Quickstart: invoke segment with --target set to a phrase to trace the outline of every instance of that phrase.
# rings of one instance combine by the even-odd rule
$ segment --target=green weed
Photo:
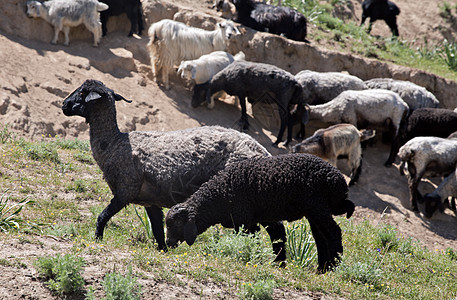
[[[240,297],[243,299],[256,300],[266,300],[273,299],[273,289],[275,285],[274,281],[270,280],[263,280],[253,283],[255,284],[249,283],[243,283],[240,293]]]
[[[5,192],[0,195],[0,230],[4,232],[14,229],[19,229],[20,225],[25,221],[18,215],[27,204],[33,203],[33,201],[29,199],[25,198],[21,200],[17,203],[10,205],[9,200],[10,195]]]
[[[287,251],[289,258],[293,263],[302,268],[310,265],[314,260],[317,254],[315,247],[315,243],[311,233],[308,229],[306,223],[302,222],[292,224],[286,225]]]
[[[78,291],[84,286],[84,280],[81,275],[81,270],[85,263],[84,259],[71,254],[62,255],[58,254],[54,257],[39,257],[35,263],[38,272],[45,280],[50,290],[60,295],[68,295]]]
[[[106,274],[105,279],[104,277],[103,285],[106,296],[104,299],[109,300],[132,300],[141,299],[141,285],[138,284],[136,277],[132,276],[132,270],[130,266],[128,273],[125,276],[121,274],[115,272]]]

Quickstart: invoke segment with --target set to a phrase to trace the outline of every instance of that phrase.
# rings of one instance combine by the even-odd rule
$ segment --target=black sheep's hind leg
[[[150,206],[152,207],[146,207],[146,209],[148,216],[150,220],[153,233],[155,239],[158,244],[158,249],[166,251],[167,247],[165,242],[165,238],[163,226],[163,213],[161,208],[154,206]]]

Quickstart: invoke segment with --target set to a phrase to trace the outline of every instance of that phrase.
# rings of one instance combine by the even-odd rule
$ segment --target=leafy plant
[[[251,264],[267,263],[273,261],[274,255],[271,249],[271,245],[266,245],[259,233],[249,234],[244,233],[241,228],[237,233],[226,233],[221,235],[217,234],[213,234],[207,244],[206,248],[206,252],[211,253],[218,256],[234,258],[244,263],[253,263]]]
[[[141,286],[137,282],[137,278],[132,275],[132,270],[130,266],[128,273],[125,276],[121,274],[115,272],[106,274],[103,283],[104,288],[106,296],[104,299],[111,300],[133,300],[141,298]]]
[[[81,275],[81,268],[86,264],[82,257],[77,257],[71,254],[62,255],[58,254],[54,257],[39,257],[35,263],[39,274],[47,280],[47,284],[50,290],[60,295],[67,295],[78,291],[84,286],[84,280]]]
[[[136,214],[140,220],[141,223],[143,228],[144,228],[146,234],[149,239],[153,239],[154,238],[152,230],[152,226],[149,217],[148,217],[146,209],[143,210],[143,214],[141,216],[137,209],[135,205],[134,204],[134,209]]]
[[[258,300],[264,300],[273,299],[273,289],[275,284],[274,281],[270,280],[262,280],[253,284],[249,283],[248,284],[244,283],[242,284],[242,288],[240,294],[240,295],[242,299]]]
[[[12,205],[8,205],[9,200],[9,196],[6,192],[0,195],[0,229],[4,232],[13,229],[18,229],[21,223],[23,223],[23,219],[18,216],[22,210],[24,206],[30,203],[34,202],[26,198],[25,198],[17,203]]]
[[[13,134],[9,131],[8,126],[9,125],[4,125],[4,126],[0,131],[0,143],[4,144],[12,140],[13,138]]]
[[[294,263],[300,267],[304,267],[309,265],[315,258],[317,254],[315,247],[315,243],[312,236],[311,232],[307,228],[306,223],[300,222],[286,227],[287,247],[287,252],[290,258]]]
[[[398,248],[399,244],[399,238],[397,238],[397,233],[394,227],[390,225],[386,225],[379,231],[378,236],[381,249],[382,248],[386,250],[387,251],[391,250],[395,250]]]
[[[443,60],[448,66],[451,70],[457,71],[457,56],[456,58],[457,52],[457,45],[454,43],[444,40],[440,53],[440,55]]]
[[[383,273],[378,264],[374,263],[360,262],[356,262],[352,264],[347,263],[344,259],[337,268],[337,272],[342,275],[343,278],[357,283],[370,285],[374,287],[380,287],[380,283],[382,279]]]

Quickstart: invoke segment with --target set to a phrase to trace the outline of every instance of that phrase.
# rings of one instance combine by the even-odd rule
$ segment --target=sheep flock
[[[357,208],[348,197],[351,186],[361,184],[364,149],[382,143],[388,145],[391,150],[386,162],[378,168],[394,167],[407,176],[410,195],[408,208],[429,218],[441,211],[447,197],[457,197],[456,165],[457,161],[457,141],[450,134],[457,131],[457,112],[443,107],[430,91],[409,81],[389,78],[359,78],[345,72],[318,72],[314,70],[302,70],[293,74],[274,65],[261,62],[240,52],[230,53],[231,46],[248,27],[300,43],[313,44],[307,38],[307,19],[297,11],[250,0],[217,0],[212,9],[231,10],[210,29],[206,26],[197,27],[172,19],[144,20],[141,1],[65,0],[51,0],[44,2],[29,0],[27,4],[27,16],[43,19],[54,27],[53,44],[57,43],[59,32],[63,31],[68,48],[70,28],[83,24],[94,34],[94,47],[103,47],[103,36],[109,34],[106,25],[108,17],[126,13],[130,23],[129,38],[137,34],[148,40],[144,50],[149,55],[152,77],[164,91],[173,95],[173,89],[181,85],[191,93],[188,102],[197,115],[219,105],[217,98],[236,97],[235,107],[241,107],[241,118],[237,123],[236,130],[213,125],[170,132],[139,131],[120,132],[116,119],[116,101],[128,101],[112,83],[89,79],[76,88],[64,101],[62,109],[65,116],[81,116],[88,123],[92,153],[113,194],[111,202],[99,215],[96,224],[95,237],[102,239],[106,223],[128,204],[143,205],[149,217],[158,249],[165,251],[183,241],[192,246],[197,236],[213,225],[221,224],[225,227],[258,230],[258,223],[264,227],[270,236],[276,260],[282,263],[286,260],[284,221],[294,221],[304,217],[309,221],[318,251],[318,270],[324,272],[330,270],[338,263],[343,252],[340,229],[332,216],[345,214],[349,218]],[[272,155],[250,135],[247,106],[270,106],[272,114],[279,114],[280,128],[273,146],[288,150],[288,154]],[[391,1],[364,1],[362,23],[370,17],[370,29],[374,20],[385,19],[395,37],[399,35],[396,19],[400,11]],[[418,190],[421,179],[427,176],[443,178],[434,191],[423,196]],[[338,169],[338,159],[347,159],[350,173]],[[387,4],[395,9],[389,14],[376,8]],[[167,233],[165,237],[163,208],[170,208],[165,218]],[[294,140],[293,133],[298,125],[301,131]],[[287,128],[285,142],[282,137]]]

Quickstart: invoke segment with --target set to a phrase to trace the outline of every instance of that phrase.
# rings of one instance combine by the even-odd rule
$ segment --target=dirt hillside
[[[111,19],[108,28],[109,34],[103,38],[98,48],[92,47],[92,37],[82,26],[71,30],[69,46],[62,46],[63,37],[62,33],[57,45],[51,45],[52,27],[40,19],[28,19],[25,14],[25,0],[1,0],[0,13],[0,126],[7,124],[17,133],[29,139],[39,140],[47,136],[88,139],[88,126],[81,117],[68,118],[62,114],[61,107],[63,98],[75,89],[85,80],[90,78],[100,80],[133,103],[117,103],[118,120],[121,131],[144,130],[165,131],[207,125],[219,125],[235,128],[240,115],[239,108],[234,106],[232,99],[217,102],[213,111],[204,107],[193,109],[190,105],[191,92],[177,75],[173,75],[171,89],[167,90],[153,82],[146,45],[148,41],[146,32],[140,37],[127,38],[128,26],[127,18],[123,16]],[[408,192],[406,178],[399,175],[397,167],[385,168],[383,164],[389,154],[389,146],[379,143],[364,150],[362,175],[358,184],[350,188],[350,197],[357,205],[353,220],[357,222],[367,219],[377,222],[385,222],[396,226],[401,234],[418,239],[431,249],[457,248],[457,221],[455,213],[447,209],[443,214],[438,213],[431,219],[426,219],[421,213],[414,213],[408,209]],[[457,83],[427,73],[346,54],[339,54],[327,49],[325,42],[315,43],[308,45],[263,33],[246,30],[244,37],[232,41],[229,49],[235,51],[244,50],[248,60],[273,63],[294,73],[306,68],[321,71],[345,71],[365,79],[376,77],[392,77],[415,82],[426,87],[437,95],[443,107],[454,108],[457,104],[456,91]],[[396,0],[401,12],[398,20],[401,37],[412,42],[425,40],[439,42],[446,38],[454,41],[455,30],[450,23],[440,16],[439,4],[445,1],[421,0],[420,5],[414,0]],[[178,0],[168,2],[164,1],[142,0],[146,25],[163,18],[171,18],[179,11],[178,19],[199,27],[212,28],[220,16],[212,9],[209,1]],[[270,147],[278,130],[273,126],[268,127],[264,120],[254,119],[251,113],[249,134],[256,138],[274,154],[287,153],[287,149]],[[348,18],[360,20],[361,10],[360,6],[361,0],[347,2],[352,4]],[[389,37],[391,31],[381,22],[376,22],[372,34]],[[20,286],[30,284],[26,277],[9,274],[7,280]],[[18,245],[2,245],[1,257],[16,249]],[[432,190],[434,185],[429,181],[425,181],[421,186],[421,192]],[[307,295],[287,295],[296,298]],[[166,289],[160,297],[167,296]],[[345,161],[340,163],[343,170]],[[309,30],[319,30],[313,27]]]

